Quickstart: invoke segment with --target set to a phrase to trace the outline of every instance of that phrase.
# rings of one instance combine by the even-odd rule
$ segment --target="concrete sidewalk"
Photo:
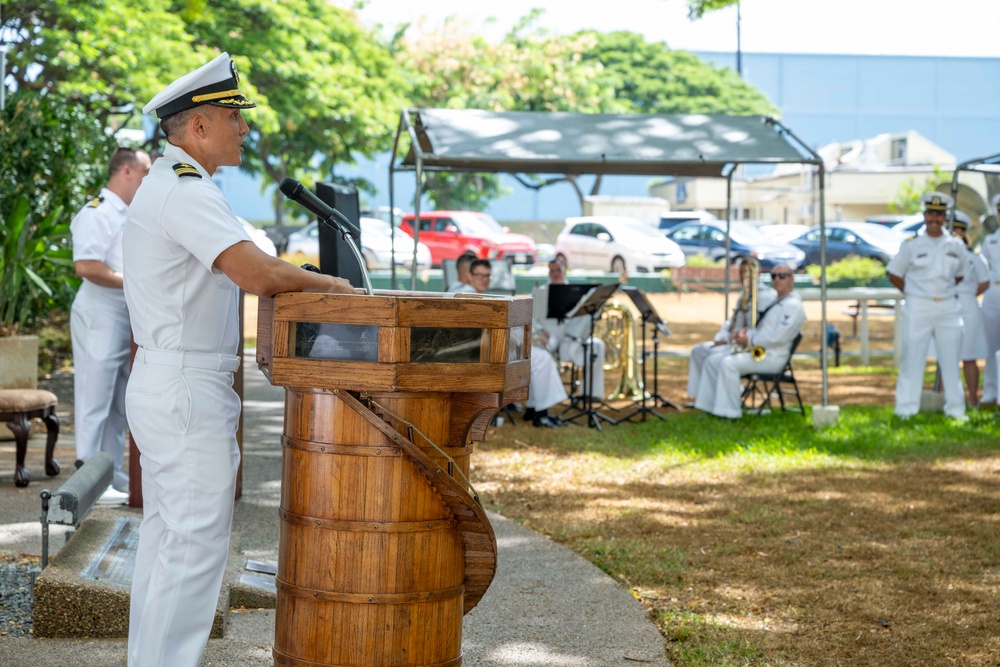
[[[595,667],[644,664],[666,665],[663,638],[648,619],[641,604],[596,567],[564,548],[496,514],[490,514],[499,546],[497,577],[481,602],[463,621],[463,664],[469,667]],[[279,502],[284,389],[271,387],[255,366],[249,353],[244,392],[243,496],[236,504],[233,530],[236,550],[242,558],[276,563],[278,555]],[[45,478],[42,465],[44,438],[35,435],[29,445],[28,466],[33,482],[24,490],[13,486],[14,443],[0,441],[0,553],[41,554],[39,492],[44,488],[55,490],[71,475],[74,460],[72,434],[61,434],[56,454],[63,470],[57,478]],[[125,640],[41,639],[0,636],[0,664],[9,667],[105,667],[125,664]],[[217,667],[272,666],[271,649],[274,632],[274,610],[233,611],[223,639],[210,639],[202,665]],[[64,531],[54,526],[49,548],[54,552],[64,543]],[[61,420],[67,424],[66,407],[61,407]],[[94,514],[109,511],[96,507]]]

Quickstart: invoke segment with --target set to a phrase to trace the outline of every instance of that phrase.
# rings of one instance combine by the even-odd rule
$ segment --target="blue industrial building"
[[[742,53],[743,77],[763,92],[781,111],[782,122],[811,147],[817,148],[826,144],[914,130],[956,156],[959,161],[1000,152],[1000,85],[1000,58]],[[500,221],[553,221],[581,213],[575,190],[565,182],[533,192],[505,175],[504,184],[513,193],[493,202],[487,211]],[[261,193],[260,182],[241,173],[224,169],[219,182],[238,214],[252,221],[268,221],[272,218],[271,197]],[[362,194],[362,206],[388,206],[388,154],[341,171],[343,176],[362,175],[380,189],[375,198]],[[646,177],[604,177],[600,195],[647,196],[650,179]],[[414,191],[413,174],[408,173],[395,176],[395,205],[409,211]],[[735,53],[697,52],[700,57],[716,65],[736,69]],[[582,189],[588,193],[594,177],[580,178]]]

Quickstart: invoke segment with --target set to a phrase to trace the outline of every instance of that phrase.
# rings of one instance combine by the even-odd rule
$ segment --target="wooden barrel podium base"
[[[397,432],[387,421],[344,392],[291,388],[287,390],[280,519],[280,547],[277,583],[275,666],[302,667],[448,666],[461,664],[461,633],[464,608],[465,551],[457,520],[430,478],[385,430]],[[372,399],[432,438],[448,435],[450,394],[379,394]],[[435,471],[444,466],[426,456]]]

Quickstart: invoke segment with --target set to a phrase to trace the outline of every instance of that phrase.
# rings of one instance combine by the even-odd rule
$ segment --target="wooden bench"
[[[53,455],[59,431],[59,422],[55,412],[58,401],[56,395],[48,391],[36,389],[0,389],[0,423],[5,423],[14,436],[16,449],[16,463],[14,479],[16,487],[26,487],[30,481],[30,475],[24,466],[31,419],[42,419],[47,429],[47,437],[45,455],[45,471],[48,476],[59,475],[60,468]]]
[[[868,315],[895,315],[895,301],[891,300],[884,300],[882,301],[876,301],[868,304]],[[847,310],[842,313],[852,318],[852,337],[857,337],[858,320],[861,310],[861,304],[860,300],[856,300],[848,306]]]

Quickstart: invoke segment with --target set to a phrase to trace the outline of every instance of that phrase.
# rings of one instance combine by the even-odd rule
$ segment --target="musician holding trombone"
[[[735,419],[743,416],[741,402],[742,389],[741,376],[752,372],[777,373],[783,369],[789,357],[794,339],[800,332],[806,317],[801,297],[794,290],[793,270],[783,264],[772,268],[771,281],[776,294],[776,300],[759,314],[755,326],[734,331],[728,353],[711,355],[706,359],[696,395],[695,408],[720,417]]]
[[[749,327],[748,316],[754,300],[754,290],[756,290],[756,312],[754,320],[777,299],[777,294],[771,286],[765,283],[759,269],[755,271],[750,261],[743,261],[740,266],[740,274],[741,292],[731,317],[724,322],[712,340],[699,343],[692,348],[689,359],[687,394],[693,400],[697,395],[704,365],[709,356],[717,354],[728,354],[731,349],[731,333]],[[693,401],[686,407],[694,407]]]

